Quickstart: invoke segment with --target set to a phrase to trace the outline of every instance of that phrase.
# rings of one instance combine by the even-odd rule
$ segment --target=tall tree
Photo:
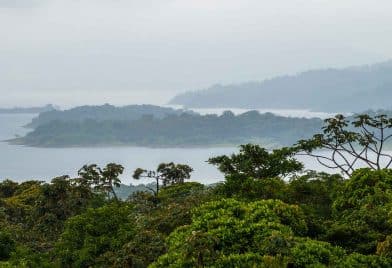
[[[114,187],[120,187],[121,183],[121,181],[119,177],[122,173],[123,175],[124,167],[121,165],[113,163],[110,163],[106,165],[106,167],[102,170],[101,175],[101,184],[100,184],[103,190],[111,194],[116,199],[114,200],[118,200],[118,198],[114,189]]]
[[[297,161],[294,157],[295,151],[291,148],[283,148],[274,150],[270,152],[258,145],[250,144],[240,145],[240,152],[237,154],[232,154],[230,157],[225,155],[211,158],[207,162],[214,165],[227,176],[250,177],[257,179],[272,178],[280,176],[284,177],[296,172],[303,170],[303,164]]]
[[[190,179],[193,169],[189,165],[183,164],[176,164],[172,162],[168,163],[161,163],[155,171],[147,170],[139,168],[134,171],[133,178],[135,179],[146,178],[150,178],[155,179],[156,183],[156,190],[149,188],[157,196],[159,192],[160,182],[164,187],[171,185],[184,183],[185,179]]]
[[[108,197],[113,196],[114,200],[119,200],[114,189],[116,187],[120,187],[121,181],[119,177],[124,171],[124,167],[121,165],[113,163],[109,163],[102,169],[95,164],[87,165],[83,166],[78,172],[79,176],[75,181],[76,184],[81,186],[88,187],[92,187],[96,190],[106,193]]]

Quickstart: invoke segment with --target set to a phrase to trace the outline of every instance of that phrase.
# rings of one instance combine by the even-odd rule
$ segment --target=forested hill
[[[361,112],[365,107],[371,109],[388,109],[392,107],[390,100],[392,96],[392,60],[384,63],[341,69],[331,69],[307,71],[296,75],[277,77],[266,81],[227,85],[216,85],[204,90],[185,93],[171,99],[170,104],[176,104],[191,108],[222,108],[226,107],[237,108],[293,109],[310,109],[314,111],[337,112]]]
[[[261,114],[256,111],[252,111],[237,116],[230,112],[225,112],[222,116],[212,115],[203,116],[195,114],[170,115],[164,118],[144,117],[133,121],[123,120],[108,120],[100,121],[89,119],[82,121],[53,121],[39,126],[24,137],[13,140],[14,143],[41,147],[93,146],[106,145],[132,145],[157,147],[180,146],[237,145],[250,142],[258,143],[268,146],[290,145],[303,138],[310,137],[311,134],[319,131],[323,123],[321,119],[291,118],[277,116],[270,113]]]
[[[185,113],[184,111],[170,108],[151,105],[131,105],[120,107],[113,106],[113,105],[106,104],[99,106],[82,106],[67,110],[62,111],[56,110],[49,111],[42,113],[37,117],[33,119],[31,123],[26,126],[33,128],[56,120],[65,121],[76,121],[81,122],[88,119],[97,121],[116,120],[122,121],[126,120],[128,121],[138,119],[144,116],[152,116],[158,118],[162,118],[168,115]]]

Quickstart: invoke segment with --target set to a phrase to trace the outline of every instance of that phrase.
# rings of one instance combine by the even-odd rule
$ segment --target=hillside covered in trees
[[[99,106],[81,106],[66,110],[49,110],[41,113],[29,123],[26,127],[33,128],[43,125],[52,121],[81,122],[86,120],[105,121],[109,120],[130,121],[139,119],[143,116],[152,116],[155,118],[163,118],[169,115],[178,115],[184,113],[193,113],[190,111],[185,111],[180,109],[176,109],[151,105],[131,105],[119,107],[107,104]]]
[[[321,128],[322,119],[290,118],[278,116],[269,113],[261,114],[256,111],[248,112],[237,116],[229,111],[220,116],[214,115],[202,115],[186,113],[168,115],[164,117],[155,117],[151,115],[143,115],[138,119],[131,112],[119,117],[103,112],[102,118],[100,113],[93,113],[94,117],[90,118],[88,113],[81,112],[80,118],[72,114],[77,111],[70,111],[65,113],[54,121],[47,122],[43,118],[58,114],[54,112],[41,115],[33,124],[38,123],[38,126],[24,137],[15,139],[13,143],[42,147],[92,146],[107,145],[130,145],[163,147],[174,146],[237,145],[250,142],[262,144],[265,146],[274,147],[281,145],[290,145],[299,139],[305,138]],[[64,120],[60,118],[69,116],[73,117],[79,120]],[[112,106],[107,108],[113,110]]]
[[[182,105],[189,108],[241,108],[254,109],[258,108],[265,109],[307,109],[315,111],[332,112],[361,112],[364,107],[375,109],[388,109],[392,108],[389,100],[392,96],[392,60],[379,64],[337,69],[313,70],[297,74],[278,77],[258,82],[252,82],[229,85],[216,85],[204,90],[184,93],[173,98],[170,102],[171,104]]]
[[[134,192],[125,199],[119,198],[117,189],[121,186],[120,176],[128,174],[121,165],[110,163],[103,167],[93,164],[83,166],[76,177],[63,176],[55,178],[49,183],[38,181],[15,182],[8,180],[0,182],[0,267],[223,267],[365,267],[369,268],[392,267],[392,220],[391,216],[392,200],[392,156],[382,148],[392,135],[384,135],[386,130],[392,129],[392,118],[385,115],[358,115],[352,120],[339,115],[325,121],[323,131],[308,139],[299,141],[293,146],[269,151],[257,145],[249,144],[240,146],[238,153],[213,157],[207,161],[218,168],[226,176],[224,181],[211,187],[194,182],[188,182],[193,169],[185,164],[163,163],[154,170],[147,170],[141,167],[134,171],[133,179],[150,178],[152,184],[144,185],[140,192]],[[301,152],[321,161],[329,160],[337,165],[331,166],[332,174],[304,170],[304,165],[294,157]],[[332,154],[329,158],[326,153],[319,158],[316,154],[321,147]],[[354,158],[337,157],[341,152],[350,153]],[[353,165],[358,162],[365,164],[367,168],[357,168]],[[376,155],[370,156],[367,151],[372,151]]]

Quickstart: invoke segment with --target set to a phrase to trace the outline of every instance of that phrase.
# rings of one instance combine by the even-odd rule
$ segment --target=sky
[[[110,103],[120,105],[139,103],[164,104],[177,93],[206,88],[214,83],[227,84],[267,79],[278,75],[294,74],[305,70],[368,64],[392,59],[392,1],[388,0],[170,0],[0,0],[0,107],[28,106],[52,103],[65,107],[87,104]]]

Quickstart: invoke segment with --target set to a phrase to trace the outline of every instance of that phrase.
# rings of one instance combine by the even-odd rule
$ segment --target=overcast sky
[[[384,61],[392,58],[392,0],[386,0],[211,0],[7,0],[0,0],[0,106],[33,105],[52,103],[68,106],[109,102],[115,104],[148,103],[163,104],[176,93],[204,88],[217,83],[223,84],[259,80],[282,74],[290,74],[314,68],[339,67]]]

